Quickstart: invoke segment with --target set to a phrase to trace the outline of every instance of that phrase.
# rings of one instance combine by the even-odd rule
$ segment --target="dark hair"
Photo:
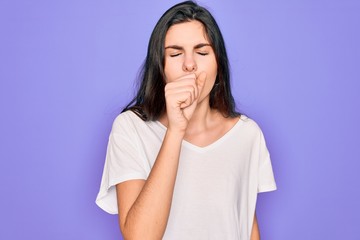
[[[215,20],[208,10],[198,5],[192,1],[186,1],[173,6],[165,12],[157,23],[151,35],[148,46],[147,55],[141,71],[140,80],[141,80],[139,89],[133,100],[124,108],[123,112],[127,110],[131,110],[144,120],[158,120],[165,110],[165,98],[164,94],[165,82],[164,67],[165,37],[168,30],[172,25],[191,21],[195,20],[201,22],[203,25],[209,41],[215,53],[217,64],[217,75],[214,86],[210,93],[210,98],[209,103],[211,108],[216,109],[226,117],[234,117],[240,115],[235,110],[235,104],[234,99],[231,93],[230,84],[230,76],[229,65],[224,40],[220,30]]]

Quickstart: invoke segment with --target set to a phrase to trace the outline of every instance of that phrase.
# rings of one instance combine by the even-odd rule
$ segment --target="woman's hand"
[[[168,119],[168,129],[178,131],[185,133],[188,123],[192,116],[195,110],[202,92],[206,79],[206,72],[201,72],[197,77],[195,73],[185,75],[177,79],[169,81],[166,85],[165,88],[166,110]]]

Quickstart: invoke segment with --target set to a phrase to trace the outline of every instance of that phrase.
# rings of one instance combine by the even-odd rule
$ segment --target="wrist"
[[[166,132],[166,136],[174,140],[177,140],[182,141],[185,135],[185,130],[179,129],[174,129],[168,128]]]

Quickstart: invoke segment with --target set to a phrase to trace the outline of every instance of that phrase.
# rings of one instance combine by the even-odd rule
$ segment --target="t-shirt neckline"
[[[230,137],[243,122],[245,116],[243,115],[241,115],[236,123],[225,133],[222,136],[211,143],[203,147],[196,145],[186,140],[183,140],[182,142],[183,146],[198,152],[205,152],[210,150],[214,148]],[[167,129],[168,128],[159,121],[157,120],[154,122],[165,132]]]

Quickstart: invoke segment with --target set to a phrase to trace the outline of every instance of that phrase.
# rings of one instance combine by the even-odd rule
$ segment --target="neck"
[[[216,120],[221,115],[217,110],[211,109],[208,102],[205,99],[199,103],[196,108],[188,124],[188,126],[185,135],[191,135],[195,134],[200,133],[207,130]],[[159,119],[161,123],[167,127],[168,126],[168,122],[166,113]]]
[[[192,117],[189,122],[188,125],[186,133],[191,133],[204,131],[209,125],[212,121],[214,117],[214,113],[217,111],[211,109],[207,101],[201,101],[203,102],[199,103],[192,116]]]

